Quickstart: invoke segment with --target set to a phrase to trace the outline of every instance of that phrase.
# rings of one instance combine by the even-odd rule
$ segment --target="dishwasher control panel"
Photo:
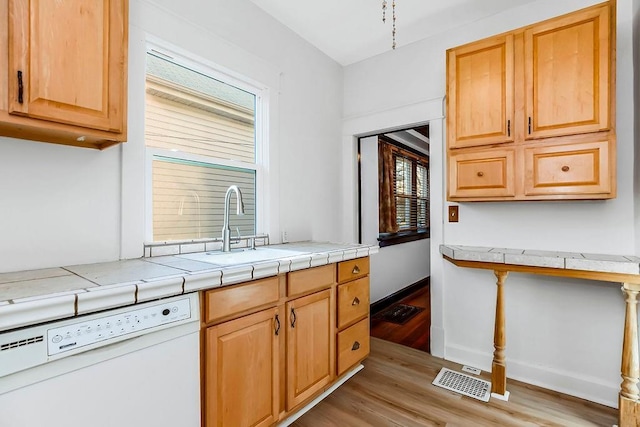
[[[47,352],[49,356],[53,356],[94,344],[119,338],[129,335],[140,335],[140,332],[160,327],[164,325],[191,319],[191,306],[189,296],[179,299],[173,299],[165,301],[159,301],[155,304],[137,308],[134,306],[126,311],[115,314],[106,314],[100,317],[93,316],[87,319],[47,329]]]

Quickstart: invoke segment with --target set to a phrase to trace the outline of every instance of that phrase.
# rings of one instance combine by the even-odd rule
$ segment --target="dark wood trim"
[[[375,302],[370,304],[370,314],[372,317],[376,314],[388,307],[394,304],[420,289],[429,285],[430,281],[430,276],[423,279],[381,299]]]
[[[382,236],[378,237],[379,245],[380,247],[384,247],[418,240],[430,238],[430,230],[428,229],[425,231],[421,231],[417,232],[415,231],[394,233],[386,236]]]

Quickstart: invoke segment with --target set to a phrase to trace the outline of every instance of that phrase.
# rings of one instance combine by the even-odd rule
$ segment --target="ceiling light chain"
[[[395,51],[396,45],[396,17],[395,0],[393,0],[392,3],[392,49],[394,49]]]
[[[392,49],[396,49],[396,19],[395,0],[392,0]],[[382,3],[382,19],[383,23],[387,23],[386,22],[387,0],[383,0]]]

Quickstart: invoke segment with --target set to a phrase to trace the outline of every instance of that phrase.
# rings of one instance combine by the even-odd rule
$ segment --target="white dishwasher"
[[[199,335],[200,319],[197,293],[193,293],[49,323],[0,334],[0,427],[200,427],[200,352]]]

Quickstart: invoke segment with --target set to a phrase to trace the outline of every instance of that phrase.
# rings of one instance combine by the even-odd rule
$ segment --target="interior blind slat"
[[[399,150],[395,155],[394,186],[394,194],[396,202],[396,215],[397,221],[400,231],[407,230],[415,230],[429,227],[429,191],[427,159],[422,159],[414,155],[407,157]]]

